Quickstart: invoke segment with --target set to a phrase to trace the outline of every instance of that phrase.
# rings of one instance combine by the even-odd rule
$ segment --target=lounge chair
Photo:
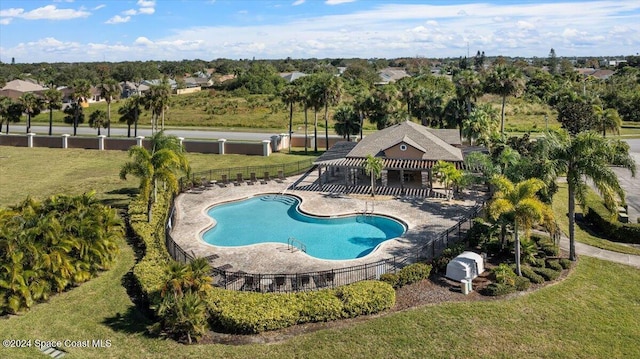
[[[254,185],[257,181],[256,175],[255,172],[251,172],[250,175],[250,180],[247,181],[247,184],[250,185]]]
[[[274,280],[272,284],[272,291],[277,292],[286,291],[286,289],[285,285],[288,279],[284,276],[275,276]]]
[[[261,184],[267,184],[271,179],[269,175],[269,172],[264,172],[264,177],[260,180]]]
[[[243,182],[243,177],[242,173],[237,173],[236,181],[234,183],[235,186],[241,186],[244,181]]]
[[[285,177],[282,170],[279,170],[278,173],[278,179],[277,177],[276,182],[281,183],[283,183],[285,179]]]
[[[243,291],[254,291],[257,289],[256,286],[257,285],[255,277],[252,275],[248,275],[244,277],[244,283],[241,289]]]
[[[227,187],[229,183],[229,182],[228,178],[226,174],[222,174],[224,175],[221,175],[221,181],[217,184],[222,187]]]

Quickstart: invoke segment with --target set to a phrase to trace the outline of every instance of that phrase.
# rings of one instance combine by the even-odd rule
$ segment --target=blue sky
[[[634,55],[640,52],[640,0],[596,1],[499,1],[475,2],[454,0],[450,1],[374,0],[140,0],[0,0],[0,62],[10,62],[12,57],[18,62],[48,62],[154,60],[241,58],[274,59],[290,57],[297,58],[445,57],[456,57],[467,55],[467,45],[472,57],[479,49],[489,55],[546,57],[552,47],[559,56],[601,56]]]

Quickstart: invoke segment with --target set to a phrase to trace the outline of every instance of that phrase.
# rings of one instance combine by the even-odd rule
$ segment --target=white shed
[[[475,278],[484,271],[484,264],[482,256],[474,252],[469,251],[465,251],[453,259],[447,264],[446,273],[446,277],[452,280],[460,281],[466,278]]]

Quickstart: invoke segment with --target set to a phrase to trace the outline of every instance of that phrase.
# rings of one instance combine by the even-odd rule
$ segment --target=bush
[[[550,259],[546,261],[547,267],[556,271],[561,271],[564,269],[562,265],[558,262],[560,261],[556,259]]]
[[[548,268],[533,268],[533,271],[543,277],[545,280],[550,281],[557,279],[560,275],[560,271],[558,271]]]
[[[492,271],[495,277],[497,283],[511,286],[515,285],[516,275],[513,270],[508,264],[502,263],[497,267],[493,268]]]
[[[392,287],[384,283],[377,281],[362,281],[351,285],[339,287],[336,291],[336,296],[342,301],[343,309],[343,313],[345,317],[353,317],[381,312],[392,307],[395,303],[395,293]]]
[[[558,256],[559,254],[559,247],[549,240],[543,240],[538,243],[540,249],[544,254],[545,256],[554,257]]]
[[[531,285],[531,281],[527,278],[518,276],[515,281],[515,287],[517,291],[523,291],[529,289],[529,288]]]
[[[439,273],[443,273],[446,271],[446,267],[450,260],[457,256],[463,252],[465,248],[464,244],[460,243],[446,248],[443,250],[442,254],[433,261],[433,268]]]
[[[559,261],[559,263],[562,267],[564,269],[570,269],[572,265],[572,261],[567,258],[561,258]]]
[[[483,218],[479,217],[473,218],[473,223],[472,227],[466,234],[466,238],[468,242],[470,247],[475,247],[479,245],[490,237],[491,229],[491,225],[485,222]]]
[[[414,263],[403,268],[399,271],[398,276],[398,287],[414,283],[422,280],[428,278],[431,272],[432,266],[422,263]]]
[[[544,283],[545,281],[544,277],[543,277],[535,272],[534,271],[531,267],[526,266],[522,266],[521,269],[522,275],[527,278],[533,283],[538,284]]]
[[[398,288],[398,280],[399,282],[398,274],[392,273],[385,273],[380,276],[380,281],[384,282],[390,285],[394,288]]]
[[[545,268],[546,264],[544,259],[540,258],[535,258],[535,259],[529,262],[529,263],[532,267]]]
[[[594,231],[611,240],[619,242],[640,244],[640,224],[626,223],[620,223],[615,218],[611,218],[611,214],[599,199],[595,198],[587,198],[586,205],[587,209],[586,212],[585,219],[591,226]]]
[[[483,244],[482,249],[489,255],[496,255],[501,253],[502,251],[502,246],[499,240],[500,239],[493,239]]]
[[[482,294],[484,295],[491,296],[500,296],[512,293],[516,291],[516,290],[515,286],[498,283],[491,283],[482,290]]]

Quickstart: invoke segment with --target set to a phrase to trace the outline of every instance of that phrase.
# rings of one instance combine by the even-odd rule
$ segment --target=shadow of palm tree
[[[139,333],[151,338],[153,336],[147,328],[155,322],[151,319],[153,314],[148,308],[148,304],[136,279],[132,271],[124,275],[121,281],[122,286],[126,289],[128,295],[135,304],[129,307],[125,313],[116,313],[114,316],[106,318],[101,322],[114,330],[130,334]]]

